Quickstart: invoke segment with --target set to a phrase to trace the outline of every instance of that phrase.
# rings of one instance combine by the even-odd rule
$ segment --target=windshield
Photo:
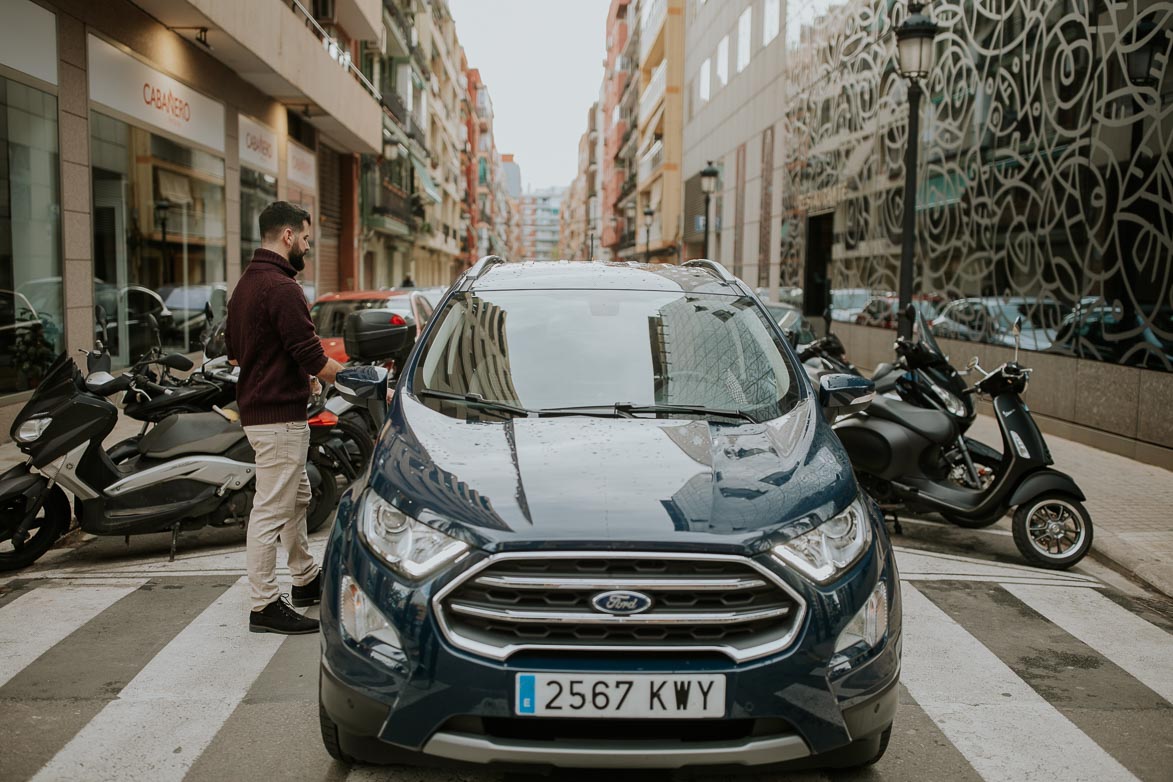
[[[407,297],[403,297],[399,300],[384,298],[320,302],[314,305],[311,310],[311,319],[320,338],[343,338],[345,322],[348,315],[357,311],[371,309],[383,309],[401,314],[405,317],[411,314]]]
[[[481,397],[533,410],[568,407],[611,406],[621,402],[639,405],[686,405],[742,412],[760,421],[784,414],[796,403],[798,391],[795,376],[762,313],[751,298],[656,291],[600,290],[514,290],[455,295],[440,313],[419,358],[411,389],[417,395],[426,390]],[[463,416],[470,410],[428,397],[425,402],[443,412]]]
[[[926,321],[923,306],[916,308],[916,322],[914,328],[914,335],[927,347],[943,359],[945,355],[936,341],[934,336]]]

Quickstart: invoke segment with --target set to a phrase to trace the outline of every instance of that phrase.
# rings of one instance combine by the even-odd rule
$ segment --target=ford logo
[[[631,615],[643,612],[652,607],[653,601],[651,597],[638,592],[623,590],[619,590],[597,594],[591,600],[592,605],[596,611],[616,615]]]

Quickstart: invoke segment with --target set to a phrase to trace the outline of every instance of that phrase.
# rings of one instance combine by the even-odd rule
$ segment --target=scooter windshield
[[[916,313],[916,323],[914,327],[914,334],[924,346],[937,355],[943,360],[945,360],[945,355],[935,339],[921,311],[917,308]]]

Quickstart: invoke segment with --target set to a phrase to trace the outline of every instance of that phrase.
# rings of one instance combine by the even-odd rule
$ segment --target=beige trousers
[[[311,498],[311,488],[305,466],[311,433],[306,421],[245,427],[245,433],[256,455],[255,495],[247,533],[247,566],[252,610],[260,610],[280,596],[275,573],[278,539],[285,550],[294,585],[303,586],[314,580],[319,569],[309,551],[307,532],[307,511]]]

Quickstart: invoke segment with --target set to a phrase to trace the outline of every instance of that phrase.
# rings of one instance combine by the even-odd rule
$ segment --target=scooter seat
[[[898,400],[877,395],[866,411],[868,415],[903,425],[935,444],[944,445],[951,443],[956,439],[957,433],[952,420],[943,412],[923,408]]]
[[[168,459],[189,454],[222,454],[246,436],[239,422],[232,422],[215,412],[202,413],[179,413],[163,419],[139,441],[139,453],[152,459]]]

